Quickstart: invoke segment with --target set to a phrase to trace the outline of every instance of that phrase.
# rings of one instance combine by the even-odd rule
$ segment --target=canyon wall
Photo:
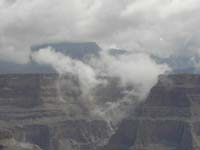
[[[77,84],[73,78],[69,77],[64,77],[61,81],[59,76],[55,74],[32,74],[16,75],[18,74],[8,75],[0,75],[0,149],[4,150],[13,149],[13,146],[17,147],[22,146],[20,149],[51,150],[156,150],[200,150],[200,132],[200,75],[176,75],[160,76],[158,82],[151,90],[146,100],[139,105],[135,112],[124,119],[114,128],[106,121],[97,117],[92,117],[88,111],[81,103],[79,97],[80,91],[69,86],[70,84],[64,84],[64,88],[60,85],[64,80],[73,82],[73,84]],[[110,92],[108,95],[113,96]]]

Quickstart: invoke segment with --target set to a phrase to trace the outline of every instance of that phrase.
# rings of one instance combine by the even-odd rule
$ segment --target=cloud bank
[[[61,1],[55,0],[0,0],[0,51],[4,54],[0,56],[0,59],[4,59],[4,56],[13,55],[17,55],[14,57],[9,57],[7,58],[15,62],[26,63],[28,60],[27,54],[23,54],[23,52],[27,53],[31,45],[51,41],[95,41],[105,48],[111,47],[115,47],[127,49],[131,51],[138,51],[153,54],[162,57],[167,57],[171,55],[193,55],[200,47],[199,43],[200,37],[199,29],[200,21],[199,17],[200,11],[200,6],[198,0],[147,0],[149,1],[143,0],[100,0],[102,1],[94,0],[63,0]]]

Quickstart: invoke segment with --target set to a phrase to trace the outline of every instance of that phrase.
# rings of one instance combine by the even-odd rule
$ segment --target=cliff
[[[156,150],[199,150],[200,148],[200,101],[200,75],[176,75],[160,76],[158,83],[152,88],[146,100],[140,106],[135,113],[121,121],[114,132],[106,121],[97,118],[91,117],[86,107],[81,102],[79,98],[80,90],[71,85],[77,85],[76,81],[72,76],[61,78],[55,74],[28,74],[20,75],[14,74],[12,75],[0,75],[0,128],[3,130],[0,133],[0,139],[7,139],[13,143],[29,143],[33,146],[44,150]],[[107,96],[114,97],[115,87],[110,86],[108,94],[104,88],[99,94],[100,99],[103,93]],[[68,101],[63,101],[63,98]],[[5,147],[0,145],[5,150]]]
[[[12,139],[13,139],[21,143],[31,143],[39,146],[44,150],[92,150],[98,146],[103,146],[110,136],[111,130],[107,123],[105,121],[91,118],[86,108],[81,103],[78,97],[80,95],[80,91],[71,85],[77,84],[73,77],[65,77],[61,78],[55,74],[16,74],[8,75],[0,75],[0,127],[7,130],[12,131],[13,135]]]
[[[142,106],[138,115],[139,116],[133,116],[124,120],[123,120],[115,134],[111,137],[107,145],[101,149],[108,150],[173,150],[200,150],[200,129],[200,108],[200,75],[170,75],[168,76],[161,76],[157,84],[152,89],[147,99]]]

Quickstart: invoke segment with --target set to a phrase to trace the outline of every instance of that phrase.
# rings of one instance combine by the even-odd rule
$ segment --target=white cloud
[[[80,84],[80,89],[82,92],[82,100],[84,104],[92,113],[92,115],[96,115],[100,116],[109,121],[113,121],[117,122],[124,117],[131,107],[133,110],[133,104],[145,99],[148,94],[150,90],[156,83],[159,75],[171,70],[168,66],[164,64],[157,64],[149,55],[142,53],[135,53],[119,56],[113,56],[105,51],[102,52],[99,58],[94,59],[87,64],[77,60],[72,59],[65,55],[50,48],[44,48],[46,49],[41,49],[37,52],[32,52],[32,60],[38,63],[52,66],[60,75],[64,75],[71,74],[76,77],[77,77]],[[125,97],[113,102],[107,102],[102,105],[102,104],[96,100],[93,90],[100,84],[106,85],[108,76],[109,77],[113,78],[117,77],[120,81],[118,86],[120,86]],[[60,94],[60,99],[64,99]],[[100,78],[105,76],[104,80]],[[131,89],[128,88],[131,87]]]
[[[83,93],[81,94],[86,95],[88,95],[92,89],[93,88],[98,84],[98,80],[96,79],[96,75],[93,69],[88,65],[80,61],[72,59],[69,57],[59,52],[57,52],[50,48],[44,48],[46,49],[41,49],[37,52],[34,52],[32,55],[32,60],[40,64],[49,65],[53,67],[60,75],[63,75],[70,74],[78,78],[80,83],[80,87]]]
[[[109,77],[117,77],[120,81],[118,86],[120,86],[123,93],[124,93],[124,97],[119,100],[105,102],[103,105],[97,105],[94,110],[94,114],[100,115],[102,117],[106,120],[111,121],[114,123],[118,123],[122,119],[129,114],[129,110],[134,110],[138,103],[145,100],[149,93],[152,87],[157,83],[159,75],[167,73],[171,70],[166,64],[157,64],[149,55],[142,53],[128,53],[127,55],[123,55],[116,57],[108,54],[107,52],[103,51],[101,54],[101,59],[96,61],[101,62],[95,67],[101,70],[96,71],[100,74]]]
[[[5,51],[5,47],[13,47],[18,51],[26,51],[32,44],[63,40],[72,41],[95,41],[103,46],[108,46],[113,45],[134,51],[140,51],[157,55],[161,57],[166,57],[172,54],[176,54],[181,55],[187,53],[196,52],[196,50],[199,46],[200,35],[198,30],[200,22],[199,16],[200,10],[200,5],[198,5],[198,0],[169,0],[165,1],[161,0],[114,0],[116,1],[110,0],[64,0],[60,1],[56,0],[8,0],[10,1],[0,0],[0,45],[5,45],[0,47],[0,51]],[[21,57],[16,58],[21,59]]]
[[[168,71],[170,71],[170,69],[167,65],[163,64],[158,64],[149,56],[143,53],[136,53],[125,55],[121,55],[123,56],[116,57],[109,55],[104,52],[103,54],[102,52],[102,60],[101,60],[106,71],[107,76],[115,77],[119,77],[121,81],[121,86],[125,87],[129,86],[133,86],[136,90],[134,94],[136,94],[143,99],[145,98],[150,90],[157,81],[159,75],[164,73]]]

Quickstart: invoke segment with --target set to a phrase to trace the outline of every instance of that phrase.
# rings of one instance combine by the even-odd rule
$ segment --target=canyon
[[[200,75],[183,74],[173,75],[161,75],[156,85],[151,90],[146,100],[141,102],[133,112],[124,118],[116,125],[112,125],[112,123],[102,118],[93,116],[87,107],[80,99],[80,91],[72,86],[78,84],[72,77],[68,76],[62,78],[55,74],[0,74],[0,149],[5,150],[12,150],[16,149],[29,150],[120,150],[200,150],[200,100]],[[116,99],[120,97],[116,87],[109,86],[109,91],[104,89],[107,93],[103,91],[99,92],[101,96],[100,99],[109,98]]]

